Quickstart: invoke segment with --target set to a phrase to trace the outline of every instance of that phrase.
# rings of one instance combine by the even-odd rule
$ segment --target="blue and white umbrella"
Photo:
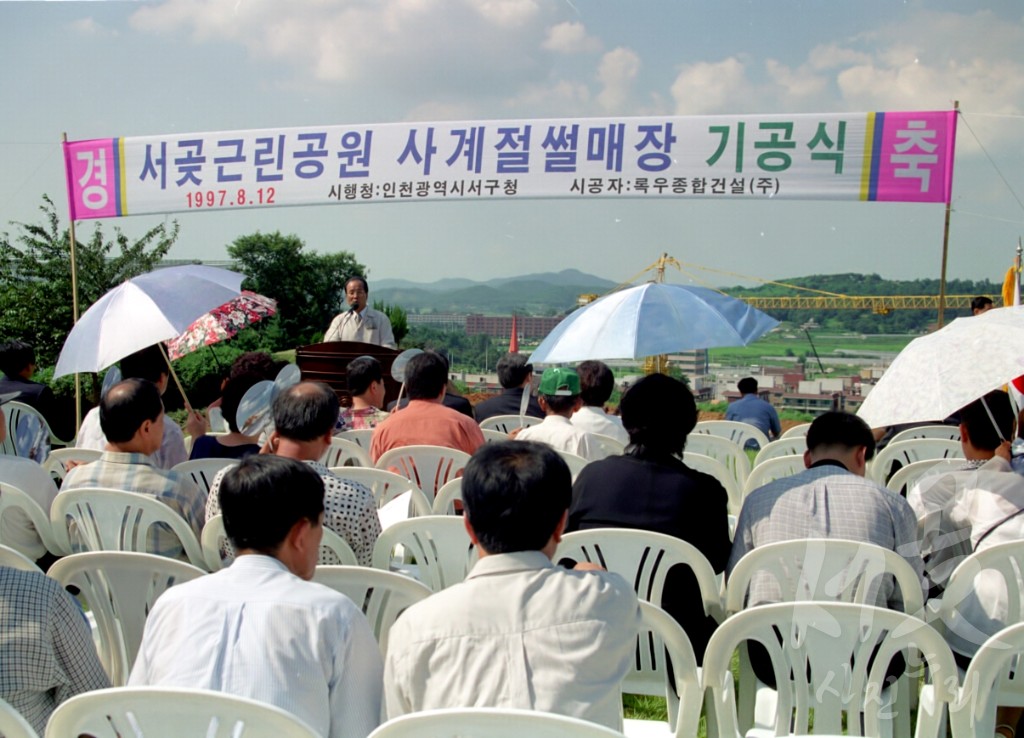
[[[778,321],[743,302],[707,288],[650,282],[610,294],[574,311],[552,331],[530,356],[530,362],[543,364],[573,362],[591,359],[635,359],[693,349],[746,345],[778,325]]]

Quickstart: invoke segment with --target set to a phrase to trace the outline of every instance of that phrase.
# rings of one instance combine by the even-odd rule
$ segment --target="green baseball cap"
[[[538,389],[538,394],[552,396],[572,396],[580,394],[581,387],[579,378],[575,370],[565,367],[549,367],[544,370]]]

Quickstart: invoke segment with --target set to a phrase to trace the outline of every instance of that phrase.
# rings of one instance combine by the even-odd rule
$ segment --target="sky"
[[[17,233],[11,222],[38,222],[42,194],[49,193],[67,217],[60,140],[227,130],[337,124],[523,118],[937,110],[960,105],[950,227],[948,277],[1002,280],[1024,228],[1024,9],[1019,0],[860,0],[848,3],[795,0],[269,0],[0,1],[0,230]],[[670,279],[722,285],[819,273],[873,272],[892,279],[938,278],[940,271],[945,205],[801,201],[559,200],[343,205],[129,217],[102,223],[137,236],[164,220],[178,219],[182,232],[170,258],[223,259],[233,239],[256,231],[294,233],[319,252],[350,251],[369,269],[370,281],[391,277],[426,282],[448,277],[491,278],[574,268],[616,281],[626,281],[666,252],[694,268]],[[83,223],[78,238],[86,238],[94,226]]]

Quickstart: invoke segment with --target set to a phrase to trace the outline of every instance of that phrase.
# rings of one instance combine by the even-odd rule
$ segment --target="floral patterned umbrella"
[[[276,313],[276,302],[271,298],[248,291],[243,291],[240,295],[198,318],[179,336],[167,342],[168,355],[171,360],[175,360],[204,346],[210,345],[230,338],[246,327]]]

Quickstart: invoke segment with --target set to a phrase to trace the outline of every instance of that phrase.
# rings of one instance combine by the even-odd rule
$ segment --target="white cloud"
[[[590,36],[582,23],[570,22],[563,22],[549,28],[545,39],[542,45],[544,49],[558,53],[569,54],[600,51],[601,43],[597,38]]]
[[[622,109],[630,97],[633,83],[639,72],[641,64],[639,56],[632,50],[621,47],[607,53],[602,57],[598,69],[598,79],[601,85],[601,90],[597,96],[597,100],[603,109],[608,112],[623,113],[630,112]]]
[[[746,111],[746,105],[741,108],[736,104],[746,96],[751,86],[747,79],[745,64],[735,57],[731,57],[719,62],[702,62],[685,66],[677,76],[671,87],[671,94],[675,104],[675,114],[680,115],[733,112],[739,109]]]
[[[815,70],[822,70],[854,64],[860,64],[870,61],[870,55],[865,52],[843,47],[837,44],[828,44],[815,47],[811,51],[808,58],[809,66]]]
[[[103,36],[114,37],[118,35],[117,31],[106,27],[98,22],[94,18],[86,16],[71,22],[71,28],[78,33],[87,36]]]

